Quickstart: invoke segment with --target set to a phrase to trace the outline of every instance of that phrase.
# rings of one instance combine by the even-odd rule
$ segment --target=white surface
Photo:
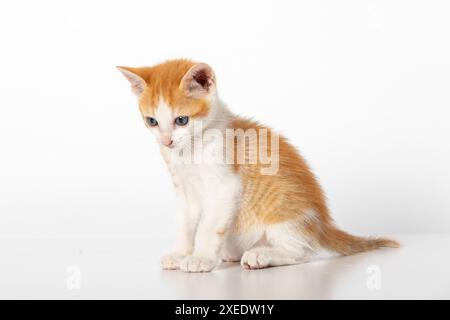
[[[158,237],[172,234],[175,206],[172,185],[153,139],[144,127],[127,82],[114,65],[149,65],[169,58],[188,57],[210,63],[216,70],[221,96],[233,111],[259,119],[284,133],[302,152],[317,174],[328,196],[333,214],[340,226],[351,232],[363,234],[450,232],[450,152],[448,119],[450,115],[450,41],[450,2],[445,0],[419,1],[213,1],[48,1],[0,1],[0,238],[47,237]]]
[[[224,264],[212,273],[190,274],[177,271],[163,271],[159,269],[159,257],[167,252],[161,248],[167,247],[167,241],[146,239],[101,240],[75,239],[6,240],[0,243],[1,262],[0,267],[0,298],[115,299],[304,299],[450,299],[450,278],[448,274],[450,267],[450,235],[411,235],[395,237],[403,243],[403,248],[381,250],[348,257],[324,258],[306,264],[251,271],[242,269],[238,264]],[[74,265],[80,267],[80,289],[69,290],[65,282],[73,275],[66,272],[67,268]],[[366,284],[372,276],[377,276],[379,289]]]

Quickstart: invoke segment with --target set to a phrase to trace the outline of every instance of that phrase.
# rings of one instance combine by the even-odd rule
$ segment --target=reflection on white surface
[[[404,246],[400,249],[388,249],[347,257],[322,258],[306,264],[250,271],[241,269],[238,264],[225,263],[212,273],[190,274],[177,271],[164,271],[159,269],[159,257],[167,251],[167,241],[148,239],[22,239],[0,239],[0,298],[84,299],[272,299],[352,299],[433,298],[437,299],[450,298],[450,278],[447,273],[450,268],[450,235],[409,235],[398,237]]]

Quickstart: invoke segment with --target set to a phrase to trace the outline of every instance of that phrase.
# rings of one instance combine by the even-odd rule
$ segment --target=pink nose
[[[172,146],[173,142],[174,141],[170,138],[172,137],[163,136],[162,138],[162,142],[165,146],[170,147]]]

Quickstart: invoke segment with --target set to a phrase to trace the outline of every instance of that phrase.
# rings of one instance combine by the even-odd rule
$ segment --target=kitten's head
[[[137,96],[140,110],[145,124],[155,135],[158,141],[163,145],[170,148],[179,148],[189,142],[196,123],[202,121],[209,113],[216,96],[215,77],[213,71],[207,64],[194,62],[187,60],[172,60],[150,67],[135,68],[129,67],[117,67],[131,83],[132,92]]]

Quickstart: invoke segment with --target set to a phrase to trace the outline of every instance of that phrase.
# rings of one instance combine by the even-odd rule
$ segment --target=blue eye
[[[147,124],[150,126],[157,126],[158,124],[157,120],[151,117],[147,117],[146,120]]]
[[[175,119],[175,124],[180,125],[178,126],[183,126],[187,124],[189,121],[189,117],[185,116],[180,116]]]

